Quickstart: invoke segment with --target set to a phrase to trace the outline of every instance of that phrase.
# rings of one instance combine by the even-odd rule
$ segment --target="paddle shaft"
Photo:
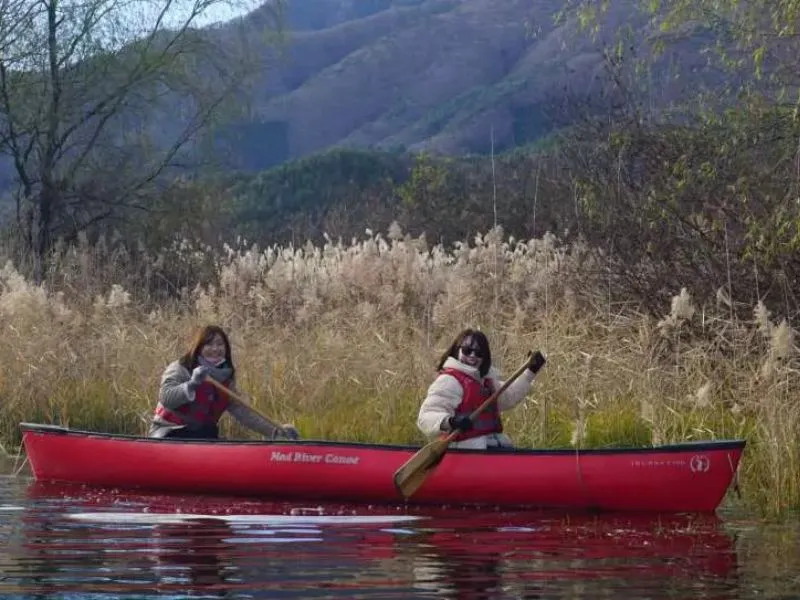
[[[256,409],[248,402],[243,398],[215,380],[211,377],[207,375],[206,380],[218,389],[222,391],[232,398],[248,407],[277,430],[282,430],[283,428],[272,420]]]
[[[438,465],[448,449],[450,441],[461,432],[456,428],[445,437],[430,442],[419,450],[395,472],[393,479],[396,487],[403,497],[407,499],[420,487],[427,477]],[[475,410],[468,417],[472,420],[484,410],[502,394],[508,386],[522,374],[528,367],[527,360],[504,384]]]
[[[474,422],[475,418],[487,408],[491,403],[495,402],[504,391],[528,368],[528,361],[509,377],[499,389],[488,398],[476,409],[469,415],[470,420]],[[453,430],[445,439],[449,442],[454,437],[460,433],[459,430]]]

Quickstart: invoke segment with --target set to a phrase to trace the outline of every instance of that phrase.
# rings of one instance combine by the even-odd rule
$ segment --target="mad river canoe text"
[[[344,456],[331,453],[321,454],[316,454],[298,451],[288,452],[272,451],[270,460],[275,462],[316,463],[354,465],[358,464],[360,456]]]

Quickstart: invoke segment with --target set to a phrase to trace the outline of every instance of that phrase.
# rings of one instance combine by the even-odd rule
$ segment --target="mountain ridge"
[[[374,0],[361,7],[350,0],[331,1],[301,0],[288,10],[287,45],[273,53],[272,70],[256,85],[250,122],[256,132],[267,123],[274,134],[259,139],[264,161],[250,160],[250,167],[261,169],[335,147],[367,148],[461,155],[507,149],[535,142],[576,116],[564,114],[564,123],[555,121],[552,110],[567,99],[575,99],[594,110],[601,110],[613,92],[603,48],[614,47],[619,26],[633,23],[631,49],[642,56],[651,50],[653,35],[646,17],[634,14],[630,0],[617,0],[599,23],[599,41],[578,30],[575,18],[555,23],[561,4],[552,0],[418,0],[412,1]],[[698,51],[697,36],[686,35],[656,62],[647,82],[633,82],[642,89],[628,90],[648,96],[650,106],[658,110],[704,86],[706,60]],[[259,26],[258,10],[245,18],[255,32]]]
[[[477,124],[463,142],[458,133],[458,122],[469,128],[471,119],[467,113],[490,87],[503,83],[535,40],[529,36],[523,16],[529,15],[530,4],[519,0],[501,0],[495,3],[484,0],[424,0],[414,3],[384,1],[373,5],[376,10],[365,16],[341,15],[336,19],[318,19],[324,25],[312,30],[304,23],[294,26],[291,13],[286,45],[272,61],[276,71],[265,74],[254,95],[253,125],[269,123],[284,131],[285,139],[275,138],[269,141],[287,149],[279,162],[298,158],[335,146],[418,149],[460,153],[476,150],[475,138],[489,140],[489,128]],[[545,1],[536,5],[549,14],[555,10],[555,3]],[[268,161],[257,166],[263,169],[278,163]],[[321,4],[307,1],[300,5],[312,8]],[[258,14],[248,17],[258,28]],[[498,131],[502,139],[504,125],[498,121]],[[348,3],[325,3],[329,11],[332,5]]]
[[[484,154],[535,144],[556,130],[590,113],[606,112],[618,93],[609,75],[604,48],[615,44],[617,28],[631,19],[632,0],[615,0],[599,23],[599,42],[578,29],[575,19],[554,22],[562,3],[551,0],[301,0],[289,3],[284,26],[285,44],[274,45],[274,14],[269,3],[230,23],[207,28],[206,34],[234,45],[243,31],[255,57],[264,59],[262,71],[237,100],[235,121],[212,129],[212,161],[227,169],[256,172],[337,147],[459,155]],[[651,109],[658,110],[702,87],[708,75],[691,34],[669,50],[646,81],[628,73],[626,83],[638,98],[647,97]],[[631,47],[641,56],[649,51],[648,20],[641,16]],[[152,133],[154,140],[180,120],[181,103],[177,98],[173,115],[157,116]],[[677,79],[670,70],[689,74]],[[0,171],[11,171],[7,163]]]

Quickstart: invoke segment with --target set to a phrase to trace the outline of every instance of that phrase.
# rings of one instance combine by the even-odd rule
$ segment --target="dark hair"
[[[225,358],[232,371],[232,378],[235,374],[235,370],[232,358],[231,346],[227,335],[221,327],[214,325],[206,325],[199,329],[193,338],[187,353],[182,356],[179,361],[182,365],[190,371],[196,367],[198,363],[198,357],[203,346],[212,340],[216,335],[220,335],[225,345]]]
[[[470,328],[466,328],[457,335],[448,349],[441,357],[437,366],[437,371],[442,369],[448,357],[458,358],[459,349],[464,339],[468,337],[472,338],[477,344],[482,354],[482,361],[479,370],[482,377],[487,374],[491,366],[491,353],[488,340],[485,334],[479,330]]]

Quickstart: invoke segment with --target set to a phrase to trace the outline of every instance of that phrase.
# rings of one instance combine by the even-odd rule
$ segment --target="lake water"
[[[414,510],[401,506],[360,506],[270,503],[228,498],[173,497],[37,483],[25,473],[0,477],[0,594],[4,598],[321,598],[382,599],[448,598],[458,599],[677,598],[800,598],[800,538],[795,524],[768,525],[721,510],[717,516],[593,515],[540,511],[467,510],[448,506]]]

